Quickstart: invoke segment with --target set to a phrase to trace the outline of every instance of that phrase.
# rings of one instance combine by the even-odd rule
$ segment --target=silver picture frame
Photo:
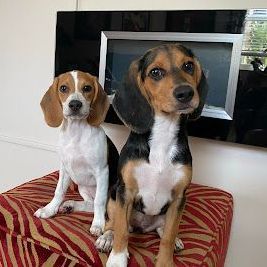
[[[227,43],[232,45],[231,59],[226,93],[224,106],[217,106],[205,105],[201,115],[205,117],[209,117],[229,120],[233,119],[236,92],[238,79],[242,48],[242,44],[243,34],[198,33],[167,32],[138,32],[116,31],[102,31],[101,34],[100,60],[99,65],[99,81],[104,89],[105,81],[106,60],[109,40],[129,40],[152,41],[160,41],[183,42]],[[110,98],[112,102],[112,97],[110,97]]]

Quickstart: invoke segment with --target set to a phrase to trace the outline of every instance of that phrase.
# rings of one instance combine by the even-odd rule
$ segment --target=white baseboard
[[[27,147],[38,149],[55,152],[57,151],[57,146],[40,142],[35,140],[28,139],[21,137],[8,136],[0,133],[0,140],[1,142],[5,142],[13,144],[15,144]]]

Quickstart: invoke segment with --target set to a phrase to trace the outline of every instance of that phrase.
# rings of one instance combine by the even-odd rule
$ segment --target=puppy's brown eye
[[[153,79],[157,81],[161,80],[164,76],[165,75],[165,71],[163,69],[159,68],[155,68],[151,70],[149,74],[149,76]]]
[[[192,75],[194,72],[194,63],[190,61],[185,63],[184,64],[182,67],[183,70],[188,73]]]
[[[66,93],[67,91],[67,86],[66,85],[62,85],[61,87],[60,85],[59,91],[63,93]]]
[[[85,85],[82,90],[84,91],[82,92],[90,92],[92,89],[93,88],[89,85]]]

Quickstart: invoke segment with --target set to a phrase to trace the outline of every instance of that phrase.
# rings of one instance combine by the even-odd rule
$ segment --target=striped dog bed
[[[58,178],[58,172],[53,173],[26,183],[0,195],[0,266],[104,266],[108,255],[97,251],[94,245],[95,239],[89,232],[89,227],[94,215],[84,212],[77,212],[70,214],[59,214],[49,219],[38,219],[32,215],[38,208],[47,204],[53,196]],[[192,183],[187,191],[187,200],[180,227],[179,234],[185,245],[185,249],[173,255],[176,266],[188,266],[192,267],[203,266],[223,266],[227,250],[233,210],[233,200],[230,194],[218,189]],[[158,252],[160,239],[156,233],[152,232],[147,234],[130,234],[129,249],[130,257],[128,266],[154,266],[156,256]],[[75,185],[71,185],[65,199],[81,199]]]

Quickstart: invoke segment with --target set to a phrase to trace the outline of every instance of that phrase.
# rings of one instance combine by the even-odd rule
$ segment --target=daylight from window
[[[242,53],[242,62],[240,63],[247,64],[251,64],[255,66],[255,64],[262,70],[266,69],[267,63],[267,9],[250,9],[247,13],[245,24],[243,44]]]

